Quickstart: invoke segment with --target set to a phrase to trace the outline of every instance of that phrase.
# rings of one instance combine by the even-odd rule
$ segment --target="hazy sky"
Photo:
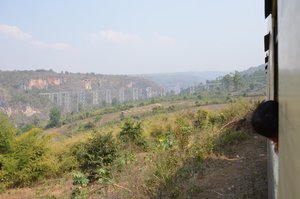
[[[0,70],[52,69],[58,72],[62,71],[107,73],[111,74],[172,72],[185,71],[209,71],[216,70],[227,71],[240,70],[264,63],[263,37],[267,29],[263,14],[263,0],[220,0],[216,1],[200,0],[93,0],[83,1],[67,0],[63,1],[59,0],[40,1],[36,0],[10,0],[0,2]]]

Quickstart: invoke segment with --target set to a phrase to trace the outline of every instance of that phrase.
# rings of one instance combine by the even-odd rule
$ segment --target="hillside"
[[[9,116],[14,115],[17,121],[22,120],[22,116],[31,116],[40,113],[39,117],[45,118],[47,112],[51,106],[56,105],[60,107],[65,113],[83,110],[89,107],[100,106],[105,106],[109,104],[115,104],[127,101],[141,99],[153,96],[153,97],[163,95],[164,90],[158,86],[154,82],[141,77],[136,77],[124,75],[106,75],[90,73],[73,73],[65,72],[57,73],[51,70],[38,70],[34,71],[0,71],[0,109],[8,114]]]
[[[68,124],[42,132],[34,129],[11,139],[11,144],[16,144],[12,151],[5,152],[1,160],[3,165],[0,175],[3,180],[1,198],[71,198],[144,198],[238,198],[265,198],[267,194],[266,172],[267,168],[265,139],[253,133],[249,123],[249,115],[256,103],[248,102],[258,99],[246,98],[236,103],[195,106],[195,99],[189,99],[132,107],[124,111],[119,111],[97,115],[91,114],[84,119],[75,119]],[[3,125],[9,126],[0,118]],[[23,161],[17,161],[21,156]]]
[[[265,69],[265,64],[261,64],[261,65],[251,67],[246,70],[242,71],[240,71],[241,75],[250,75],[258,71],[264,71]]]
[[[206,82],[221,78],[227,74],[229,74],[229,72],[219,71],[205,71],[201,72],[197,71],[192,71],[194,72],[187,72],[167,73],[147,74],[139,75],[145,78],[153,81],[169,90],[173,90],[176,92],[174,93],[179,93],[181,89],[185,89],[190,87],[192,85],[196,85],[208,83]],[[240,75],[247,79],[246,82],[250,82],[256,84],[265,84],[264,80],[259,79],[257,83],[257,81],[251,82],[251,80],[254,76],[255,80],[257,80],[256,75],[260,76],[264,75],[264,65],[260,65],[258,66],[254,66],[242,71],[239,71]]]
[[[174,90],[182,88],[186,88],[191,85],[197,83],[205,83],[207,79],[208,80],[212,80],[218,78],[216,77],[222,76],[228,73],[229,72],[217,71],[205,71],[203,72],[196,71],[192,72],[187,72],[167,73],[147,74],[140,75],[145,78],[156,82],[161,85],[165,87],[169,90],[173,89]]]
[[[135,76],[129,75],[108,75],[89,73],[75,73],[65,72],[57,73],[51,70],[21,71],[0,71],[0,110],[4,112],[14,120],[17,125],[22,125],[28,123],[33,123],[33,120],[48,120],[48,110],[54,106],[58,106],[63,114],[85,111],[93,108],[110,106],[120,104],[127,102],[147,99],[169,95],[199,93],[209,91],[218,91],[222,90],[231,92],[238,91],[241,93],[253,93],[254,95],[264,93],[266,82],[266,77],[263,64],[238,73],[241,79],[239,89],[234,89],[236,83],[233,80],[234,73],[227,74],[224,72],[194,72],[174,73],[148,74]],[[225,77],[229,77],[227,83]]]

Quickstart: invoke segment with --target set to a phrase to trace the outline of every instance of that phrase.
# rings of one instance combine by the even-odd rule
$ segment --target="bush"
[[[195,101],[195,106],[201,106],[201,103],[199,101]]]
[[[193,127],[189,124],[189,120],[184,119],[183,117],[180,117],[176,119],[175,124],[176,122],[176,127],[174,131],[175,137],[177,139],[179,146],[181,150],[185,150],[186,146],[189,144],[189,140],[193,130]]]
[[[153,125],[150,133],[151,137],[159,139],[160,138],[164,135],[165,131],[165,129],[161,126],[159,126],[155,125],[154,127]]]
[[[163,106],[158,105],[158,106],[153,107],[152,110],[153,113],[164,113],[165,111]]]
[[[104,167],[108,166],[116,159],[117,155],[117,145],[111,134],[111,133],[103,135],[99,134],[96,134],[93,138],[89,139],[86,143],[77,145],[75,152],[79,165],[79,167],[83,172],[88,174],[88,178],[92,181],[96,180],[97,178],[97,173],[98,169]]]
[[[194,121],[194,126],[197,128],[203,129],[207,127],[209,119],[209,113],[207,111],[199,109],[195,116],[196,117]]]
[[[61,114],[60,110],[56,107],[55,107],[51,109],[49,114],[49,118],[50,118],[49,122],[46,128],[50,128],[57,127],[59,124],[61,118]]]
[[[98,122],[102,119],[102,115],[96,115],[94,118],[94,122]]]
[[[165,109],[169,112],[172,112],[176,110],[175,106],[173,105],[170,106],[166,108],[168,109]]]
[[[0,154],[4,154],[8,153],[12,150],[15,137],[16,131],[15,129],[9,121],[7,117],[5,115],[1,114],[0,115]]]
[[[228,129],[225,131],[220,133],[218,137],[215,139],[214,144],[215,146],[214,151],[224,151],[224,147],[229,146],[235,144],[236,144],[240,141],[244,140],[250,135],[245,132],[236,131],[232,129]]]
[[[85,131],[90,130],[95,128],[95,124],[91,122],[89,122],[83,125],[79,126],[78,131]]]
[[[137,122],[131,119],[127,119],[129,120],[126,120],[123,126],[119,135],[120,140],[124,143],[133,143],[144,148],[144,149],[147,148],[147,144],[143,137],[142,136],[143,129],[141,127],[141,123],[139,122]]]
[[[162,149],[166,151],[167,150],[173,150],[175,145],[177,144],[174,134],[175,133],[169,132],[165,133],[163,133],[165,134],[161,136],[158,141],[159,141],[158,145],[159,149]]]
[[[225,122],[225,117],[223,113],[218,113],[220,114],[210,114],[209,117],[209,121],[208,119],[209,124],[213,125],[222,124]]]
[[[0,176],[2,187],[3,188],[19,186],[26,186],[31,184],[35,181],[44,177],[48,174],[52,172],[53,164],[56,164],[50,161],[47,154],[48,150],[46,143],[49,141],[48,137],[41,137],[40,132],[41,134],[41,129],[32,129],[31,131],[27,132],[16,138],[15,143],[15,147],[11,153],[1,156],[0,161],[1,168],[0,172]]]
[[[85,199],[87,198],[87,194],[88,190],[87,191],[87,186],[89,182],[89,181],[82,172],[76,172],[72,174],[73,180],[73,185],[76,186],[75,190],[73,190],[71,197],[71,199]]]
[[[30,131],[32,129],[35,127],[33,124],[24,124],[26,125],[22,126],[18,132],[18,134],[19,134]]]
[[[236,118],[240,118],[245,116],[253,106],[254,105],[250,103],[245,101],[240,101],[229,105],[228,107],[221,111],[223,112],[221,113],[224,121],[227,122],[228,122]]]

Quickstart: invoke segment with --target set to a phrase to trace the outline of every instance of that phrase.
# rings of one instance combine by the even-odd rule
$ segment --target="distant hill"
[[[153,81],[168,89],[169,90],[180,90],[180,88],[186,88],[196,83],[204,83],[208,80],[214,80],[219,77],[223,76],[229,73],[230,72],[218,71],[205,71],[201,72],[199,71],[196,71],[192,72],[184,72],[168,73],[146,74],[140,75],[140,76]],[[241,75],[250,75],[257,71],[264,70],[264,64],[261,65],[253,67],[251,67],[248,69],[243,71],[239,71]]]
[[[229,72],[217,71],[195,72],[161,73],[155,74],[129,75],[109,75],[89,73],[76,73],[64,72],[58,73],[51,70],[36,70],[34,71],[0,71],[0,111],[5,112],[6,114],[15,118],[19,121],[23,120],[25,115],[29,117],[40,114],[39,118],[46,118],[50,107],[56,105],[60,107],[63,112],[70,112],[79,111],[98,106],[106,106],[110,104],[117,104],[126,101],[142,99],[165,95],[167,90],[173,90],[178,94],[181,88],[187,88],[192,85],[206,82],[208,80],[214,80],[227,74]],[[246,84],[252,87],[263,88],[265,85],[265,81],[264,65],[259,65],[240,72]]]
[[[229,72],[217,71],[205,71],[203,72],[196,71],[192,72],[186,72],[166,73],[150,74],[146,74],[140,75],[145,78],[153,81],[169,89],[187,88],[188,87],[195,83],[205,83],[207,79],[208,80],[212,80],[218,78],[216,77],[222,76],[228,73]]]
[[[241,71],[240,70],[241,75],[249,75],[253,74],[253,73],[261,70],[265,70],[265,64],[262,64],[260,65],[248,68],[247,70]]]
[[[0,71],[0,111],[5,112],[6,114],[15,118],[19,121],[23,119],[25,115],[30,117],[40,113],[40,118],[47,117],[47,113],[53,105],[59,106],[63,112],[68,112],[79,111],[89,107],[100,106],[105,106],[111,104],[115,104],[148,97],[150,94],[154,97],[164,90],[154,82],[142,77],[136,77],[125,75],[108,75],[89,73],[73,73],[67,72],[57,73],[51,70],[37,70],[33,71]]]

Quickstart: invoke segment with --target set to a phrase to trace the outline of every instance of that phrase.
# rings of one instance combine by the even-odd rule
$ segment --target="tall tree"
[[[61,118],[61,114],[60,110],[56,107],[52,108],[51,109],[49,115],[49,122],[47,126],[49,128],[55,127],[58,126],[59,123]]]
[[[222,79],[222,83],[225,89],[225,90],[229,91],[231,84],[232,86],[233,79],[231,75],[229,74],[225,75]]]
[[[242,86],[242,78],[241,74],[237,71],[236,70],[233,76],[233,82],[234,88],[236,91],[240,89]]]
[[[0,154],[4,154],[9,152],[12,150],[12,146],[15,139],[16,131],[12,124],[9,122],[8,118],[4,114],[0,114]]]

